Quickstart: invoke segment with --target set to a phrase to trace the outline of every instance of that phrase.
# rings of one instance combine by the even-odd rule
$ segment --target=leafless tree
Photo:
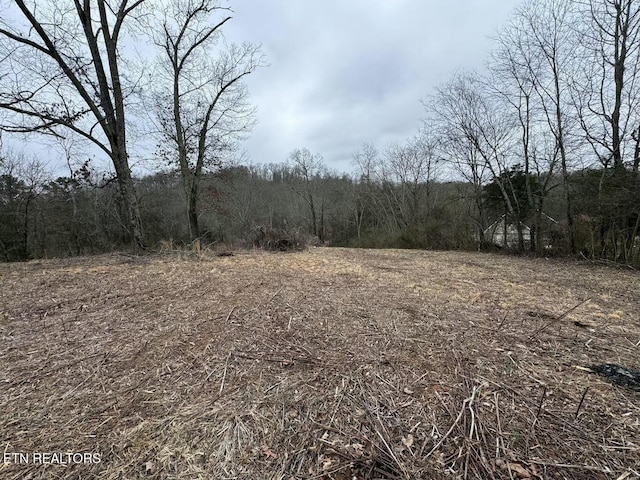
[[[570,184],[570,171],[571,167],[569,141],[569,124],[572,118],[569,109],[568,93],[570,80],[574,74],[577,66],[574,60],[576,53],[576,43],[573,29],[575,22],[573,2],[568,2],[561,0],[548,0],[544,2],[529,0],[516,12],[516,21],[520,23],[525,39],[525,48],[529,49],[528,58],[526,67],[533,82],[534,91],[540,102],[548,128],[553,136],[559,157],[564,187],[567,221],[567,228],[571,253],[576,253],[576,238]]]
[[[529,209],[533,212],[533,223],[531,227],[531,246],[539,256],[543,253],[543,234],[542,229],[543,209],[546,197],[556,184],[552,180],[560,158],[565,135],[559,135],[557,111],[552,105],[559,99],[548,93],[555,91],[550,85],[554,78],[554,65],[541,50],[539,39],[531,27],[532,17],[536,15],[530,10],[538,8],[538,4],[528,3],[516,12],[509,23],[497,35],[497,47],[491,56],[489,64],[490,77],[488,85],[492,93],[500,97],[507,110],[504,114],[512,114],[516,117],[515,128],[519,131],[516,153],[523,162],[526,196]],[[565,167],[565,178],[568,182],[568,171]]]
[[[620,170],[624,168],[625,156],[637,148],[638,139],[640,98],[638,87],[640,76],[640,4],[632,0],[586,0],[578,2],[581,19],[578,30],[583,55],[581,68],[583,75],[577,77],[575,97],[579,106],[581,124],[593,149],[603,166]],[[635,156],[630,164],[637,161]]]
[[[400,163],[399,157],[405,154],[405,147],[398,143],[388,145],[382,155],[373,145],[365,143],[358,152],[354,153],[353,160],[359,174],[359,214],[360,231],[366,215],[370,217],[369,222],[372,226],[384,228],[387,233],[392,236],[396,235],[399,231],[407,226],[406,219],[406,206],[403,200],[405,196],[399,187],[399,177],[402,173],[394,172],[393,161]]]
[[[377,149],[371,143],[364,143],[359,150],[353,156],[352,162],[358,172],[357,185],[354,190],[353,213],[358,239],[362,237],[362,229],[366,218],[370,217],[370,223],[378,226],[385,225],[393,231],[396,223],[389,211],[389,206],[381,194],[380,188],[383,182],[383,175],[382,160]]]
[[[136,247],[144,247],[143,229],[129,163],[127,139],[126,100],[134,89],[123,72],[123,52],[120,46],[123,33],[132,16],[144,0],[128,1],[88,0],[36,1],[16,0],[10,4],[17,6],[0,14],[0,107],[11,114],[4,119],[0,128],[5,131],[63,136],[65,132],[72,132],[89,141],[108,155],[116,171],[123,213],[129,237]]]
[[[351,204],[359,239],[365,219],[369,227],[385,229],[388,238],[395,238],[401,233],[406,233],[405,237],[421,241],[429,218],[432,202],[432,188],[436,178],[438,163],[436,155],[436,138],[430,130],[423,128],[406,142],[393,142],[386,146],[381,155],[371,144],[365,143],[353,157],[353,161],[358,173],[358,178],[353,191],[354,196]]]
[[[504,175],[508,170],[512,162],[511,152],[513,140],[513,121],[501,112],[502,106],[494,102],[486,89],[486,82],[476,74],[466,73],[459,73],[449,82],[438,88],[435,95],[426,104],[429,120],[442,136],[440,144],[439,155],[472,183],[478,215],[476,219],[478,236],[483,243],[483,232],[486,225],[485,211],[482,202],[482,189],[486,181],[490,180],[498,185],[508,213],[518,219],[519,199],[510,194],[514,189],[508,183],[511,177]],[[519,244],[522,250],[524,243],[521,226],[518,221]]]
[[[600,226],[600,255],[606,255],[607,248],[613,250],[613,257],[626,256],[632,250],[640,224],[637,196],[640,191],[638,168],[640,161],[640,91],[640,4],[632,0],[578,0],[577,5],[581,21],[576,29],[579,37],[581,50],[581,75],[576,75],[572,98],[577,109],[581,126],[586,139],[602,168],[598,189],[598,214]],[[631,167],[632,176],[627,174],[627,166]],[[606,190],[618,192],[613,197]]]
[[[290,154],[289,158],[295,178],[293,179],[291,184],[293,189],[296,193],[304,202],[309,210],[309,216],[310,233],[324,241],[324,216],[326,203],[324,198],[318,190],[318,181],[326,171],[322,155],[312,153],[306,148],[294,149]]]
[[[435,174],[438,161],[436,155],[436,138],[423,128],[416,136],[403,144],[392,143],[385,149],[382,167],[382,174],[386,181],[392,182],[391,188],[387,189],[389,199],[398,215],[398,219],[404,227],[415,227],[424,222],[432,184],[435,179]]]
[[[251,44],[224,46],[222,28],[231,18],[229,9],[221,6],[218,0],[170,0],[167,5],[154,40],[161,51],[158,74],[155,78],[155,112],[159,121],[161,137],[171,145],[160,144],[160,150],[169,161],[178,165],[187,199],[190,236],[193,240],[201,235],[199,222],[198,203],[201,176],[206,170],[220,165],[224,158],[235,150],[235,142],[253,127],[255,109],[248,103],[248,91],[242,80],[265,62],[258,46]]]

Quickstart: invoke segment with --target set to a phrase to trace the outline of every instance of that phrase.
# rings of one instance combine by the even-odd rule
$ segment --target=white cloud
[[[491,47],[491,38],[506,21],[519,0],[461,0],[454,2],[415,0],[304,0],[244,0],[231,6],[235,10],[234,19],[227,25],[226,34],[230,40],[262,43],[271,67],[255,72],[248,81],[252,99],[259,109],[259,124],[244,146],[254,162],[282,162],[292,149],[303,146],[323,155],[329,167],[348,170],[350,158],[363,142],[374,142],[381,148],[391,140],[403,141],[418,129],[423,110],[420,101],[438,85],[448,80],[452,73],[463,68],[482,68]]]

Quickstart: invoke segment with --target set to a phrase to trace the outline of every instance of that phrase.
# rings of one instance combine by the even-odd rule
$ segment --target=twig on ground
[[[575,414],[575,418],[578,418],[579,413],[584,401],[586,396],[589,389],[588,385],[585,389],[578,406]]]
[[[592,299],[589,297],[564,312],[558,316],[553,318],[552,320],[545,324],[541,327],[533,332],[528,338],[530,341],[534,338],[540,333],[554,323],[564,318],[573,311],[585,303]]]
[[[537,423],[539,418],[542,411],[544,400],[546,396],[547,390],[547,386],[545,385],[543,389],[543,390],[538,407],[534,420],[532,424],[532,429]]]
[[[470,397],[464,400],[462,409],[460,411],[456,419],[449,429],[441,439],[432,448],[425,456],[424,458],[428,458],[440,447],[453,431],[456,426],[463,416],[465,411],[469,404],[473,403],[474,400],[479,387],[474,386],[472,393]]]
[[[230,350],[227,356],[224,367],[223,374],[219,391],[219,395],[223,395],[222,394],[225,384],[227,371],[229,360],[231,356],[232,352]]]

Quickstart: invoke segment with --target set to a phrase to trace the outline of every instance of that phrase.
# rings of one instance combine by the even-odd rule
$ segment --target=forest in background
[[[67,148],[68,176],[52,178],[41,160],[5,150],[0,157],[0,255],[3,260],[98,253],[127,247],[146,248],[170,242],[251,247],[268,236],[281,248],[307,242],[340,246],[458,249],[506,249],[540,255],[577,255],[640,264],[640,5],[632,0],[526,1],[514,14],[509,24],[498,32],[486,73],[460,71],[424,99],[424,120],[413,139],[388,145],[363,144],[353,155],[354,174],[335,173],[326,167],[321,154],[299,147],[280,163],[247,164],[237,159],[240,146],[256,117],[242,79],[265,64],[259,48],[249,44],[218,48],[228,11],[215,1],[168,1],[168,13],[134,17],[146,2],[120,2],[119,9],[98,0],[98,17],[87,5],[71,10],[30,11],[25,2],[17,1],[33,28],[23,32],[4,21],[1,27],[0,102],[3,132],[76,136],[99,147],[113,161],[113,174],[99,171],[77,149]],[[131,66],[119,60],[118,37],[136,17],[158,52],[153,85],[129,84],[118,68]],[[145,125],[157,144],[155,155],[170,167],[138,179],[131,174],[127,125],[135,120]],[[48,67],[35,77],[31,69],[34,52]],[[140,104],[149,115],[141,117]]]
[[[523,246],[516,239],[506,245],[492,236],[513,223],[499,221],[503,218],[511,218],[504,204],[497,181],[489,183],[482,188],[480,200],[485,217],[484,238],[479,235],[478,205],[473,186],[466,182],[420,181],[413,179],[378,182],[364,176],[357,177],[328,171],[317,156],[314,165],[304,169],[290,162],[256,166],[239,165],[221,168],[203,178],[199,215],[203,230],[198,238],[203,246],[227,248],[251,248],[260,241],[260,235],[266,233],[275,241],[285,241],[288,248],[306,244],[379,248],[459,249],[465,250],[496,249],[536,253],[535,232],[523,232]],[[94,254],[125,248],[127,244],[123,236],[116,184],[108,181],[94,183],[88,170],[78,179],[63,177],[55,179],[2,175],[0,189],[2,202],[0,238],[3,260],[10,261],[44,257]],[[135,183],[140,201],[140,209],[148,240],[154,246],[186,247],[192,243],[187,220],[186,196],[178,173],[159,173],[138,179]],[[606,258],[633,263],[638,263],[639,244],[626,245],[601,235],[601,226],[593,214],[601,184],[602,170],[586,169],[570,174],[578,252],[588,258]],[[570,255],[561,175],[551,179],[539,236],[543,240],[541,256]],[[623,190],[610,189],[606,201],[611,222],[633,209],[633,204],[624,205]],[[526,206],[525,175],[519,166],[508,172],[512,193],[519,204]],[[529,226],[536,213],[524,207],[517,216],[523,225]],[[313,157],[307,150],[300,150],[300,156]]]

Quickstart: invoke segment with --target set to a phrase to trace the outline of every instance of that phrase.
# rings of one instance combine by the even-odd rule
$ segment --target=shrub
[[[251,242],[255,248],[271,251],[296,251],[303,250],[307,245],[311,237],[296,230],[277,229],[263,226],[258,226],[251,232]]]

